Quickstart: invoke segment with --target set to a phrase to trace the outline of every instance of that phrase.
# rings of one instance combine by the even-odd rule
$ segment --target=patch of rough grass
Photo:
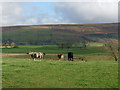
[[[9,66],[4,67],[3,65],[2,70],[3,68],[2,73],[3,80],[2,78],[3,84],[3,88],[118,88],[118,62],[116,62],[113,60],[96,60],[92,55],[91,58],[89,55],[85,57],[88,57],[90,57],[90,61],[89,58],[87,62],[79,61],[65,61],[53,60],[51,59],[55,57],[53,56],[50,60],[49,57],[48,57],[41,61],[33,61],[33,60],[26,57],[26,59],[23,59],[24,55],[22,58],[21,56],[16,58],[17,57],[3,57],[3,64],[7,65]],[[15,62],[15,61],[19,61],[20,62]],[[97,57],[97,56],[98,55],[94,56]],[[99,55],[98,58],[100,58]]]

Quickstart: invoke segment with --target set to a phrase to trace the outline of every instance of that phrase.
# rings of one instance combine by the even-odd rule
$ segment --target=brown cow
[[[60,59],[63,60],[64,60],[64,54],[57,54],[57,55],[59,59],[60,61]]]

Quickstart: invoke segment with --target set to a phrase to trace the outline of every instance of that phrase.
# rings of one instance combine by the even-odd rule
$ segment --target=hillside
[[[11,42],[13,41],[18,44],[35,44],[33,45],[42,44],[57,44],[63,42],[61,43],[68,42],[80,42],[84,40],[91,41],[96,41],[100,38],[104,38],[109,36],[109,38],[117,38],[118,28],[118,27],[117,23],[105,23],[103,24],[68,24],[50,25],[39,25],[21,26],[12,26],[2,27],[3,42],[9,41]]]

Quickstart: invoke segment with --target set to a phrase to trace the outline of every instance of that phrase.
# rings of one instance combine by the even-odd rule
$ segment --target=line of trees
[[[65,49],[63,48],[67,49],[70,49],[72,47],[72,43],[60,43],[62,44],[57,44],[58,48],[61,49]]]
[[[72,42],[61,43],[57,44],[58,48],[61,49],[68,49],[72,48],[73,44],[77,43],[75,42],[70,41]],[[79,48],[82,49],[86,49],[87,47],[88,41],[86,40],[82,40],[84,41],[78,42],[82,44],[79,44]]]

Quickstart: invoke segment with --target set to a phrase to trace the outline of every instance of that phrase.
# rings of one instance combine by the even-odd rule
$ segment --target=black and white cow
[[[40,60],[44,58],[42,57],[46,54],[45,53],[39,52],[30,52],[26,54],[32,55],[31,56],[35,62],[35,58],[40,58]]]
[[[73,53],[72,52],[68,52],[68,61],[73,61]]]

